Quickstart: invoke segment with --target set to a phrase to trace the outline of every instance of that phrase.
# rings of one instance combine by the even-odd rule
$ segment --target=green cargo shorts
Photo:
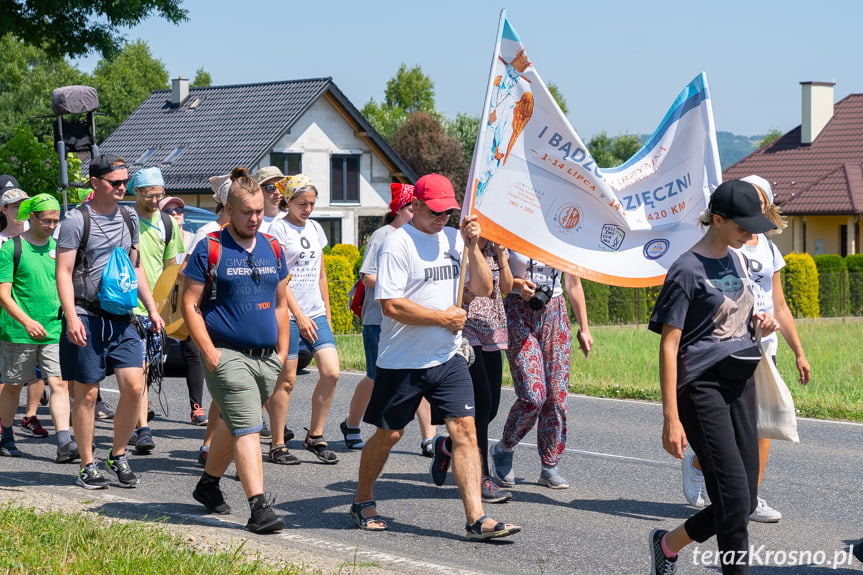
[[[221,354],[218,364],[212,372],[208,368],[202,354],[201,361],[207,386],[214,401],[220,409],[222,418],[234,437],[260,432],[262,428],[262,407],[273,393],[282,365],[277,354],[273,352],[268,356],[257,358],[229,348],[219,347]]]

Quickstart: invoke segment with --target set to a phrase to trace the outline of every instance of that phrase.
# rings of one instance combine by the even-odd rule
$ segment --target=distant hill
[[[730,166],[736,163],[756,150],[758,144],[764,137],[763,135],[751,136],[746,136],[736,135],[729,132],[717,131],[717,143],[719,151],[721,167],[723,171]]]

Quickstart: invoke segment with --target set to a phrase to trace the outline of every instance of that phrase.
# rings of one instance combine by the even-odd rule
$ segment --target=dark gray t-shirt
[[[666,276],[665,282],[653,310],[648,327],[652,331],[661,334],[663,323],[682,330],[677,359],[678,377],[678,389],[694,380],[714,365],[733,354],[747,350],[751,353],[756,344],[750,333],[749,327],[754,305],[754,297],[748,285],[748,275],[741,267],[739,258],[730,248],[725,258],[709,258],[690,252],[684,253],[673,263]]]
[[[101,215],[96,213],[85,204],[83,208],[89,210],[90,218],[89,238],[84,253],[90,263],[88,271],[82,265],[73,271],[73,283],[75,298],[96,301],[101,285],[102,272],[109,259],[114,247],[121,247],[128,252],[130,247],[139,243],[138,235],[139,225],[135,210],[120,205],[113,215]],[[83,230],[83,218],[80,209],[73,209],[65,216],[57,241],[58,248],[69,248],[77,250],[81,243]],[[126,210],[132,222],[133,231],[132,236],[119,209]],[[93,315],[77,304],[75,309],[78,314]]]
[[[363,262],[360,269],[360,274],[373,275],[377,275],[378,269],[378,256],[385,239],[397,229],[388,224],[375,231],[370,238],[365,250],[364,255]],[[375,297],[375,288],[370,288],[366,287],[365,296],[362,308],[362,321],[363,325],[380,325],[383,319],[381,303]]]

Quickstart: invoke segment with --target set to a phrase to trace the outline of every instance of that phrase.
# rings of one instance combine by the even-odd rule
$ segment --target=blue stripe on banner
[[[503,28],[502,33],[502,38],[521,43],[519,36],[509,23],[508,19],[505,19]]]
[[[703,72],[683,89],[674,102],[656,130],[642,147],[626,163],[614,168],[603,168],[602,172],[608,174],[622,171],[651,153],[656,144],[664,135],[671,125],[676,122],[689,111],[697,107],[709,97],[704,74]]]

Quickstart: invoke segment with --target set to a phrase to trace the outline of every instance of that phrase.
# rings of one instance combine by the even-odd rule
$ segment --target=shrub
[[[662,289],[662,285],[658,285],[645,288],[641,288],[643,292],[644,309],[641,318],[641,322],[645,324],[649,323],[650,318],[657,299]]]
[[[856,316],[863,315],[863,254],[853,254],[847,256],[845,259],[848,281],[846,314]]]
[[[604,325],[609,323],[609,286],[604,284],[597,283],[582,279],[583,290],[584,289],[589,325]],[[575,318],[567,299],[570,321],[574,322]]]
[[[354,266],[357,259],[360,259],[360,251],[354,246],[350,244],[340,244],[332,245],[332,255],[338,255],[346,257],[349,261],[352,267]]]
[[[343,256],[337,255],[324,255],[325,270],[327,275],[329,290],[329,298],[332,320],[332,327],[335,333],[346,333],[353,330],[353,314],[349,308],[349,294],[354,282],[353,270],[351,262]]]
[[[631,288],[615,286],[609,286],[608,312],[610,324],[635,324],[640,322],[645,314],[649,316],[650,310],[647,310],[646,293],[644,289],[640,288]]]
[[[792,314],[795,317],[819,317],[818,284],[818,274],[814,260],[810,255],[792,253],[785,256],[786,265],[782,271],[782,277],[783,291]]]
[[[819,291],[820,313],[821,317],[838,317],[843,316],[846,308],[847,288],[847,272],[844,259],[838,255],[830,254],[828,255],[817,255],[813,258],[818,272],[819,280]]]

